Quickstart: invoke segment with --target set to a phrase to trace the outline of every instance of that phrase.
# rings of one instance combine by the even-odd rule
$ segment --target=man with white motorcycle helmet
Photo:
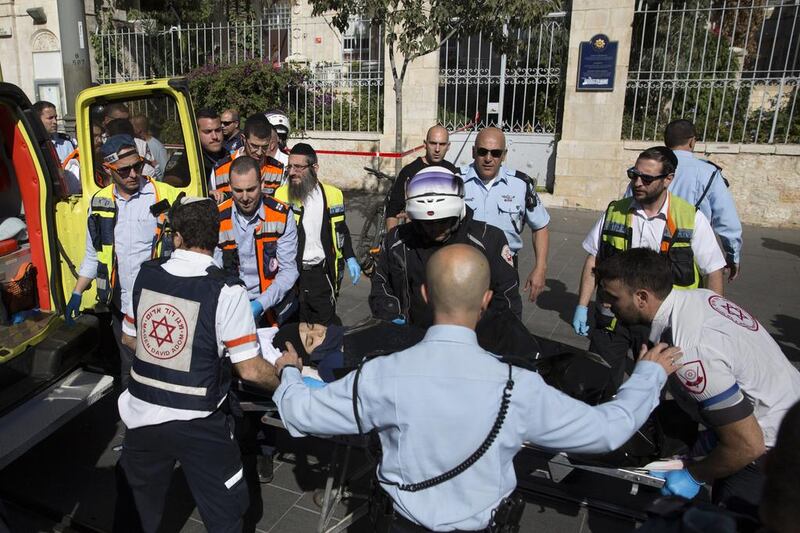
[[[277,135],[277,148],[271,156],[279,161],[285,166],[288,162],[288,149],[287,144],[288,136],[291,130],[290,121],[286,113],[278,109],[273,109],[266,112],[265,116],[274,129],[274,135]]]
[[[510,311],[519,318],[522,309],[517,272],[513,266],[513,258],[504,233],[498,228],[473,219],[472,210],[465,205],[463,183],[460,177],[444,167],[432,166],[420,170],[406,185],[406,212],[412,223],[395,226],[385,237],[372,281],[369,303],[372,314],[377,318],[424,328],[432,324],[433,313],[421,295],[421,287],[425,280],[425,267],[431,255],[443,246],[459,243],[475,246],[488,258],[491,272],[490,287],[494,294],[485,315]]]

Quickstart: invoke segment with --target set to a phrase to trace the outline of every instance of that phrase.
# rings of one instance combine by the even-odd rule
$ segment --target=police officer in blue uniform
[[[114,528],[130,529],[138,525],[146,532],[155,532],[159,528],[175,463],[180,463],[207,530],[217,532],[239,532],[242,528],[242,517],[248,505],[248,495],[238,447],[232,436],[232,425],[225,409],[231,381],[231,366],[242,378],[272,390],[278,385],[274,367],[261,357],[248,297],[239,280],[218,268],[212,260],[219,235],[219,216],[217,207],[211,199],[183,199],[176,203],[170,214],[175,250],[168,261],[154,260],[143,265],[134,285],[130,320],[125,321],[123,342],[136,351],[129,387],[118,399],[119,414],[127,428],[117,472],[120,491]]]
[[[526,279],[523,291],[529,293],[529,300],[534,301],[544,288],[549,244],[549,215],[535,190],[535,181],[524,173],[510,169],[502,165],[506,152],[505,136],[499,128],[485,128],[477,135],[473,151],[474,162],[460,170],[465,184],[465,202],[474,212],[475,220],[483,221],[504,230],[515,266],[518,266],[518,254],[523,245],[521,236],[526,224],[531,228],[535,260],[535,265]]]
[[[696,143],[696,132],[694,124],[686,119],[678,119],[669,123],[665,128],[664,139],[665,145],[673,151],[679,160],[674,178],[669,186],[669,191],[695,206],[710,222],[715,233],[719,236],[725,256],[729,281],[738,277],[742,244],[742,227],[733,198],[721,168],[710,161],[699,159],[693,154]],[[626,196],[631,196],[629,186]]]
[[[619,448],[643,423],[659,401],[660,391],[681,352],[662,344],[642,355],[630,379],[623,385],[613,402],[591,407],[546,385],[538,374],[506,364],[479,347],[474,328],[491,300],[489,262],[478,249],[466,243],[442,247],[428,261],[423,295],[433,309],[434,323],[420,343],[402,352],[369,360],[356,371],[322,388],[312,390],[302,381],[297,354],[290,350],[275,364],[282,383],[272,397],[290,434],[296,437],[312,434],[354,434],[376,430],[383,450],[377,473],[378,480],[393,502],[392,532],[454,531],[484,531],[502,513],[492,514],[514,490],[517,480],[512,460],[525,441],[556,450],[597,453]],[[493,523],[514,532],[512,523]]]
[[[59,158],[59,164],[63,164],[64,160],[77,148],[77,143],[75,139],[64,133],[58,132],[57,127],[58,116],[56,107],[53,103],[46,101],[38,101],[33,104],[33,109],[38,115],[46,131],[50,136]]]

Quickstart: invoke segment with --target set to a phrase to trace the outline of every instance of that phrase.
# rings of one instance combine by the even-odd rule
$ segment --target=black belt
[[[318,268],[324,267],[325,266],[325,262],[324,260],[320,262],[315,264],[307,264],[303,263],[301,267],[303,271],[309,271]]]

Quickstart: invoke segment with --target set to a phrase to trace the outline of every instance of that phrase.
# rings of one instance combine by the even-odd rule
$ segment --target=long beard
[[[296,184],[290,179],[288,183],[289,193],[289,199],[291,203],[302,203],[314,189],[317,184],[317,178],[310,172],[305,174],[300,182]]]

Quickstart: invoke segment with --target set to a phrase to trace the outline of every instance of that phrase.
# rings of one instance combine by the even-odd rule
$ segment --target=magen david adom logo
[[[171,359],[180,354],[187,344],[188,336],[188,329],[186,321],[182,313],[173,305],[161,303],[152,306],[146,310],[142,317],[143,330],[141,334],[141,343],[146,352],[153,357],[162,360]]]

